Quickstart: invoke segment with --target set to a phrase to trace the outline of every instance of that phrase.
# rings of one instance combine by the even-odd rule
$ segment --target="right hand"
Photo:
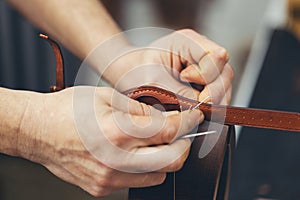
[[[43,165],[57,176],[66,181],[79,186],[94,196],[104,196],[122,188],[151,186],[161,184],[164,180],[167,172],[179,170],[182,166],[188,155],[190,144],[190,139],[175,139],[186,134],[203,120],[203,114],[198,110],[166,115],[150,106],[132,100],[110,88],[84,87],[72,87],[56,93],[40,95],[39,101],[31,101],[25,114],[18,148],[21,156]],[[93,98],[97,99],[93,105]],[[26,145],[21,143],[26,141]]]

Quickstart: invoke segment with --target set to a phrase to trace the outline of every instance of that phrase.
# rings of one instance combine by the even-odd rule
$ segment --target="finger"
[[[145,104],[132,99],[126,96],[111,88],[102,88],[95,94],[100,95],[102,95],[97,99],[104,99],[105,103],[109,105],[112,109],[117,110],[134,115],[152,115],[156,114],[157,115],[161,115],[161,112],[151,106]]]
[[[135,188],[146,187],[158,185],[163,183],[166,177],[166,173],[162,172],[157,172],[137,173],[128,173],[117,171],[116,172],[113,177],[109,179],[110,181],[110,185],[108,186],[115,188],[129,188],[127,187]]]
[[[187,39],[182,40],[178,40],[174,42],[181,41],[179,42],[184,41],[184,42],[180,48],[182,51],[180,51],[180,55],[185,55],[183,51],[187,52],[189,53],[190,57],[198,63],[199,63],[202,58],[207,55],[214,55],[215,58],[220,58],[220,61],[224,60],[226,64],[227,63],[229,58],[228,52],[222,47],[214,42],[210,40],[206,37],[202,35],[201,35],[194,31],[189,29],[185,29],[175,32],[180,34],[178,35],[181,35]],[[197,51],[193,51],[196,50],[197,48]],[[176,37],[179,38],[181,37]]]
[[[159,172],[174,172],[180,170],[183,166],[184,163],[188,157],[190,149],[191,148],[187,148],[186,150],[178,159],[171,163],[167,166],[159,170]]]
[[[184,161],[186,160],[191,143],[191,140],[187,139],[179,139],[174,142],[170,144],[166,145],[160,145],[144,147],[137,148],[135,152],[126,158],[126,164],[127,170],[138,172],[147,172],[152,171],[167,172],[179,170],[183,165]]]
[[[133,159],[135,154],[130,154],[134,156],[130,157],[116,155],[112,158],[118,163],[119,167],[118,169],[110,167],[98,160],[97,160],[92,156],[85,156],[80,164],[67,167],[63,173],[71,173],[73,180],[77,181],[77,183],[73,181],[74,184],[79,184],[83,188],[90,191],[95,191],[95,189],[107,188],[115,190],[115,189],[127,187],[145,187],[155,185],[162,183],[165,177],[165,173],[161,172],[153,172],[153,170],[147,170],[139,168]],[[145,159],[143,165],[146,166],[149,164],[150,160]],[[130,167],[121,167],[125,170],[121,170],[120,166],[124,166],[126,165]],[[128,157],[129,162],[123,162],[127,160]]]
[[[175,139],[189,132],[197,125],[202,122],[204,117],[202,112],[198,110],[191,111],[187,111],[171,115],[155,115],[144,116],[140,115],[133,115],[128,113],[118,112],[114,112],[113,116],[115,120],[114,120],[119,129],[124,133],[133,137],[141,139],[135,142],[138,142],[140,146],[156,145],[168,143],[172,142]]]
[[[91,160],[86,160],[86,159],[81,163],[85,163],[84,167],[79,164],[74,166],[66,165],[65,164],[64,168],[58,168],[56,165],[55,167],[51,166],[46,166],[48,170],[59,177],[63,180],[70,183],[78,186],[92,195],[97,197],[104,196],[111,194],[114,190],[114,188],[108,187],[102,183],[104,183],[105,182],[100,182],[94,179],[96,178],[99,173],[99,171],[104,171],[99,169],[99,166],[97,166],[96,162],[91,162]],[[99,170],[95,173],[95,169]]]
[[[206,84],[210,83],[216,79],[220,74],[228,60],[227,56],[227,52],[221,48],[220,52],[214,52],[206,54],[199,62],[197,66],[197,64],[189,65],[188,67],[181,71],[180,76],[181,81],[192,82],[198,84],[206,85]]]
[[[205,78],[201,72],[201,71],[198,65],[197,64],[193,64],[188,66],[180,72],[180,79],[181,81],[194,83],[202,85],[206,85],[207,81],[206,82]]]
[[[205,86],[204,90],[200,93],[198,98],[199,100],[204,99],[208,96],[210,97],[211,102],[216,103],[214,104],[219,104],[220,102],[223,98],[226,92],[231,86],[231,82],[233,78],[233,72],[231,66],[228,64],[226,64],[221,74],[216,80],[209,84]]]
[[[224,97],[223,98],[220,103],[222,105],[229,105],[231,100],[232,92],[232,87],[231,87],[229,88],[228,88],[226,92]]]
[[[93,185],[88,187],[89,188],[84,189],[93,195],[97,197],[106,196],[110,194],[115,191],[120,190],[124,188],[137,188],[148,187],[157,185],[161,184],[165,181],[166,177],[166,173],[160,172],[138,173],[129,173],[117,172],[114,175],[110,177],[106,177],[106,179],[101,178],[98,180],[94,180],[97,182]],[[105,183],[105,186],[101,186],[104,185]]]
[[[213,42],[205,37],[206,36],[201,35],[190,29],[183,29],[185,30],[176,31],[170,36],[165,37],[153,43],[151,47],[162,49],[166,49],[170,50],[172,58],[171,59],[174,66],[180,66],[180,64],[187,66],[191,64],[197,64],[208,54],[212,59],[220,68],[219,70],[222,71],[221,69],[224,65],[218,63],[226,63],[229,57],[227,51],[222,47]]]
[[[178,138],[190,132],[194,127],[198,125],[204,120],[204,116],[202,112],[200,110],[196,109],[197,110],[190,111],[186,111],[179,113],[167,116],[165,123],[164,123],[162,128],[157,134],[152,137],[148,138],[147,139],[144,144],[145,145],[154,145],[167,144],[171,143]]]

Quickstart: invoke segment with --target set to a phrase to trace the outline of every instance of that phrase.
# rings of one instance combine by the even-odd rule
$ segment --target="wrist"
[[[32,135],[29,135],[29,133],[34,133],[34,129],[35,119],[33,119],[31,114],[34,110],[32,105],[37,105],[37,102],[41,94],[35,93],[33,92],[19,91],[0,88],[1,99],[0,102],[0,114],[1,118],[0,125],[0,136],[1,134],[0,149],[1,153],[4,153],[13,156],[18,156],[22,157],[27,158],[31,151],[31,146],[34,142],[33,138],[36,136]],[[29,121],[33,122],[29,126]]]
[[[22,116],[20,119],[17,136],[16,150],[17,148],[17,156],[36,162],[41,162],[38,158],[39,153],[41,148],[40,149],[39,137],[40,139],[43,132],[43,127],[45,123],[45,119],[44,117],[45,113],[43,103],[43,94],[39,93],[29,92],[24,92],[24,97],[26,101],[26,105],[22,112]]]

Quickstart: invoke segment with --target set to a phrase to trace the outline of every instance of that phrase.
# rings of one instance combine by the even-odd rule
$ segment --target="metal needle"
[[[194,137],[205,135],[216,133],[216,131],[207,131],[205,132],[201,132],[192,134],[188,134],[181,137],[180,138],[180,139],[184,139]]]
[[[192,111],[196,109],[197,108],[202,104],[208,99],[211,97],[209,96],[208,96],[196,105],[195,106],[190,108],[189,110]]]

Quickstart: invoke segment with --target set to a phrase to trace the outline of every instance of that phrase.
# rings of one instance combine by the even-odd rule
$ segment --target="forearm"
[[[115,34],[121,31],[99,0],[52,0],[48,1],[36,0],[7,0],[22,13],[32,22],[37,26],[57,40],[81,59],[85,59],[97,45],[112,37]],[[93,66],[98,73],[102,74],[106,66],[104,66],[109,58],[114,57],[110,54],[114,54],[119,50],[128,46],[127,40],[122,38],[110,46],[108,50],[97,53],[97,61],[91,61]],[[113,70],[113,71],[121,74],[120,69]],[[110,82],[114,82],[116,80],[109,80]]]
[[[35,0],[7,0],[13,5],[29,19],[33,23],[59,41],[74,53],[81,58],[85,58],[90,51],[98,44],[120,31],[118,27],[102,5],[98,0],[90,0],[86,1],[80,0],[53,0],[49,1]]]
[[[27,122],[31,120],[27,116],[30,116],[31,112],[38,112],[30,109],[30,104],[37,104],[32,99],[41,94],[31,92],[19,91],[0,88],[0,139],[0,152],[6,154],[14,156],[20,156],[28,158],[33,153],[29,151],[33,148],[29,147],[33,144],[34,136],[29,134],[34,132],[35,128],[33,122],[30,126]],[[32,131],[25,131],[29,129]]]

